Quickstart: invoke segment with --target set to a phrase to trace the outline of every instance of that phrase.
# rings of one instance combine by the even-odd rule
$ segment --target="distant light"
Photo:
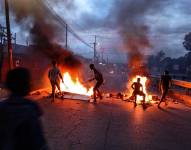
[[[107,64],[105,64],[101,62],[98,64],[101,65],[105,66]]]
[[[114,74],[114,70],[113,70],[108,73],[113,74]]]

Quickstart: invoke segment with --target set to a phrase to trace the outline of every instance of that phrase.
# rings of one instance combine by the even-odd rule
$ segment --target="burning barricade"
[[[70,72],[65,72],[63,75],[64,84],[63,82],[60,82],[61,91],[67,92],[75,94],[90,96],[93,95],[93,87],[89,88],[89,89],[85,87],[82,83],[80,83],[79,79],[77,76],[75,80],[73,80],[70,74],[68,73]]]

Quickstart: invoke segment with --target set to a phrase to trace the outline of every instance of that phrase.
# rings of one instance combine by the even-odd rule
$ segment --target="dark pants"
[[[102,97],[100,91],[99,92],[99,88],[103,83],[103,81],[98,81],[94,87],[93,92],[94,90],[94,100],[96,103],[96,92],[97,92],[99,97],[101,98]]]

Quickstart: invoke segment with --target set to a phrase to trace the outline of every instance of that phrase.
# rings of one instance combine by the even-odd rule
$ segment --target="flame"
[[[77,77],[75,81],[73,80],[72,79],[69,73],[67,72],[65,72],[63,76],[64,83],[61,82],[60,85],[61,91],[63,91],[77,94],[90,96],[93,95],[93,87],[92,87],[89,89],[88,89],[81,84],[78,77]]]
[[[138,75],[132,79],[130,85],[131,85],[135,82],[137,82],[137,78],[140,78],[140,82],[143,86],[143,89],[142,89],[146,96],[145,98],[145,102],[147,103],[151,101],[152,99],[152,95],[149,95],[147,91],[146,85],[147,81],[147,77],[143,77]],[[140,104],[143,99],[143,97],[138,95],[137,96],[137,103]],[[133,91],[132,89],[131,94]]]

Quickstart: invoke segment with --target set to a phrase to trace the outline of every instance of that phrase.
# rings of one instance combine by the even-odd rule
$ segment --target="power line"
[[[85,41],[76,33],[75,32],[70,26],[69,27],[65,20],[58,15],[54,10],[51,6],[50,8],[50,3],[46,0],[45,0],[46,6],[47,9],[48,7],[48,11],[51,12],[51,13],[56,20],[62,25],[66,28],[67,25],[67,31],[68,31],[77,39],[90,48],[94,48],[90,45]]]

